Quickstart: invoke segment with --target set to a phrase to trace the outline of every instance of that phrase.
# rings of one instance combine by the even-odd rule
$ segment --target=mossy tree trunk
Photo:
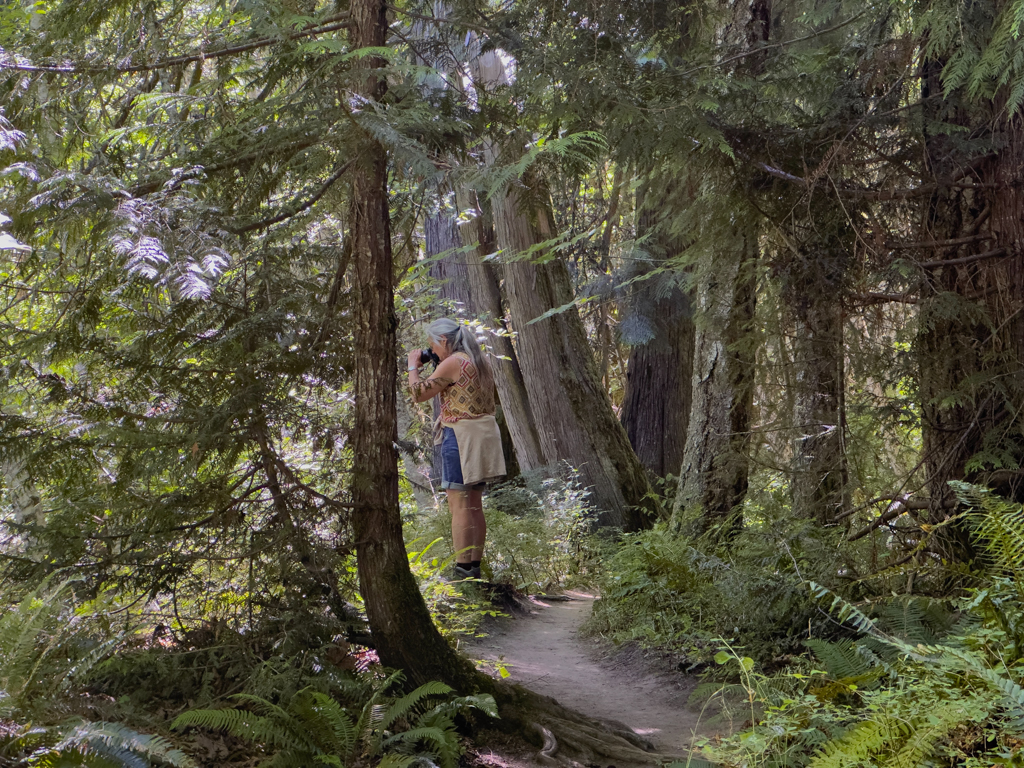
[[[849,251],[840,243],[830,243],[831,247],[801,249],[776,266],[777,278],[783,281],[783,292],[793,328],[794,402],[793,416],[796,434],[794,443],[791,488],[794,513],[825,525],[834,521],[845,506],[849,486],[845,446],[845,352],[843,344],[843,315],[842,292]]]
[[[750,432],[753,406],[754,376],[754,351],[752,331],[756,301],[756,238],[751,232],[731,243],[733,249],[721,251],[713,261],[709,260],[699,265],[695,295],[697,322],[692,383],[692,406],[683,463],[680,472],[680,488],[676,496],[673,511],[673,527],[679,530],[690,508],[699,508],[699,515],[693,518],[694,533],[713,531],[727,541],[743,525],[738,509],[745,497],[748,485]]]

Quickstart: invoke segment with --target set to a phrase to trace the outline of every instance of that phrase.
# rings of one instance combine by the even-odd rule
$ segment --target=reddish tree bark
[[[397,319],[393,305],[394,269],[392,261],[386,151],[373,137],[365,135],[352,176],[350,231],[355,272],[353,305],[356,355],[352,496],[354,511],[352,520],[360,585],[377,654],[385,665],[405,670],[414,685],[434,679],[444,680],[465,690],[472,689],[477,678],[472,666],[454,652],[435,627],[409,567],[399,514],[396,398],[397,370]],[[356,49],[386,45],[386,4],[380,0],[357,0],[351,4],[352,42]],[[367,73],[361,88],[363,98],[378,99],[384,94],[385,81],[373,71],[385,63],[371,56],[358,60]]]

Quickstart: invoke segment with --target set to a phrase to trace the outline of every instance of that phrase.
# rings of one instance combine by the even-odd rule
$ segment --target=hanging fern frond
[[[378,727],[388,730],[396,720],[404,716],[425,699],[432,696],[443,696],[453,692],[450,687],[442,683],[432,681],[421,686],[393,703],[383,715]]]

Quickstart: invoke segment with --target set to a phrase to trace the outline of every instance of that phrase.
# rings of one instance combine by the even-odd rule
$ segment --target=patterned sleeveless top
[[[457,358],[461,365],[460,377],[441,392],[441,422],[450,424],[463,419],[471,419],[486,415],[493,415],[495,411],[494,393],[491,389],[480,385],[478,370],[466,353],[458,352],[452,356]]]

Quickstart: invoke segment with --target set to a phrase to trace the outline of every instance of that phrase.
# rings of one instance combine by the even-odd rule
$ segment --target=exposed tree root
[[[515,733],[540,748],[537,760],[540,765],[580,767],[584,765],[653,766],[679,756],[656,753],[652,744],[625,725],[615,721],[597,720],[559,704],[555,699],[537,694],[521,686],[494,681],[488,678],[490,692],[495,696],[501,715],[501,723],[497,725],[503,731]]]

